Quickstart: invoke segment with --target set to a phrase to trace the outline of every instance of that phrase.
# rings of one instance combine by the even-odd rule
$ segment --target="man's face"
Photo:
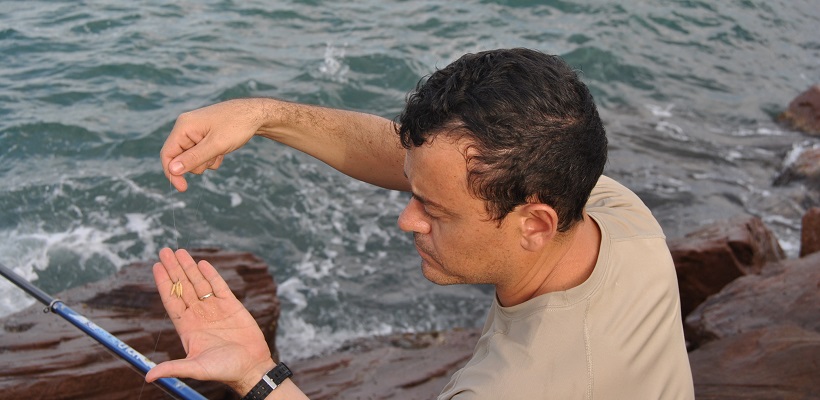
[[[466,161],[464,155],[466,139],[456,141],[444,136],[438,136],[430,142],[408,150],[405,158],[404,171],[411,185],[413,196],[400,216],[398,222],[400,229],[414,234],[416,248],[422,259],[422,272],[428,280],[441,285],[463,283],[478,284],[496,284],[509,278],[512,249],[518,244],[516,231],[505,218],[500,227],[496,221],[488,218],[483,201],[471,195],[467,182]]]

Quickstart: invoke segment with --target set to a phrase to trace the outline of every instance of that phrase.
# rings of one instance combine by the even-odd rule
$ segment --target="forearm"
[[[287,145],[319,159],[338,170],[354,178],[385,188],[399,190],[410,190],[403,172],[403,164],[405,151],[401,146],[392,121],[370,114],[292,103],[271,99],[255,99],[262,119],[261,126],[256,134]]]

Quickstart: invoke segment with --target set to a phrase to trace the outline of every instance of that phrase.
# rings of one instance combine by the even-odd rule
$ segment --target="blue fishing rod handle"
[[[54,301],[51,305],[52,310],[103,345],[134,367],[144,375],[156,364],[134,349],[60,301]],[[174,378],[160,378],[156,382],[171,395],[184,400],[207,400],[203,396],[178,379]]]

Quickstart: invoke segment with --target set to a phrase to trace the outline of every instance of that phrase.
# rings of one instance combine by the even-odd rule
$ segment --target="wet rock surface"
[[[736,399],[753,400],[785,399],[820,399],[820,384],[818,384],[818,365],[820,365],[820,334],[816,331],[805,330],[791,324],[784,324],[758,328],[709,343],[689,354],[695,385],[696,399],[701,400]]]
[[[788,108],[779,116],[779,120],[784,122],[793,129],[817,136],[820,136],[820,85],[814,85],[799,95],[789,103]]]
[[[447,383],[452,375],[469,360],[480,333],[479,329],[458,329],[453,331],[395,335],[365,339],[352,342],[337,352],[328,356],[295,362],[291,366],[298,372],[294,379],[297,384],[312,400],[349,399],[402,399],[412,400],[433,399]]]
[[[798,182],[802,183],[809,189],[817,190],[820,189],[820,147],[812,147],[803,149],[797,148],[793,150],[794,156],[790,155],[784,162],[784,168],[772,183],[776,186],[783,186]]]
[[[820,382],[817,378],[820,361],[820,252],[809,256],[766,265],[760,275],[741,277],[707,300],[686,319],[686,324],[695,334],[699,347],[689,355],[698,399],[820,399]]]
[[[820,332],[820,253],[815,253],[806,257],[767,264],[761,274],[741,277],[729,284],[718,293],[710,297],[686,318],[686,324],[695,335],[689,339],[701,343],[745,333],[757,329],[779,325],[794,325],[808,331]]]
[[[800,256],[803,257],[816,252],[820,251],[820,207],[815,207],[808,210],[804,215],[802,219]]]
[[[752,274],[758,274],[766,263],[785,259],[785,254],[774,235],[759,218],[750,216],[737,216],[725,221],[720,221],[705,226],[679,239],[669,240],[669,246],[676,268],[681,298],[682,315],[687,315],[708,297],[719,292],[722,288],[739,277]]]

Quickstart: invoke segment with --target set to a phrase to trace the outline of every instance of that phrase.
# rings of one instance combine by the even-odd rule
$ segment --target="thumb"
[[[179,159],[183,157],[177,157],[176,159],[172,160],[170,164],[169,165],[169,172],[174,175],[181,175],[187,171],[184,164],[184,163]]]
[[[222,154],[211,141],[206,137],[201,141],[190,148],[183,151],[171,160],[167,167],[170,174],[179,176],[185,173],[193,171],[207,164],[213,159]]]
[[[177,378],[191,378],[199,380],[208,380],[204,375],[204,371],[201,366],[197,362],[185,359],[181,359],[179,360],[172,360],[160,363],[151,369],[145,376],[145,381],[149,383],[161,378],[168,378],[172,377]]]
[[[201,167],[209,162],[215,156],[209,156],[209,146],[201,142],[196,145],[184,151],[172,159],[167,165],[167,175],[172,184],[179,190],[183,191],[187,190],[187,182],[184,176],[185,173],[193,171],[196,173],[202,173],[195,171],[197,168],[206,169]]]

